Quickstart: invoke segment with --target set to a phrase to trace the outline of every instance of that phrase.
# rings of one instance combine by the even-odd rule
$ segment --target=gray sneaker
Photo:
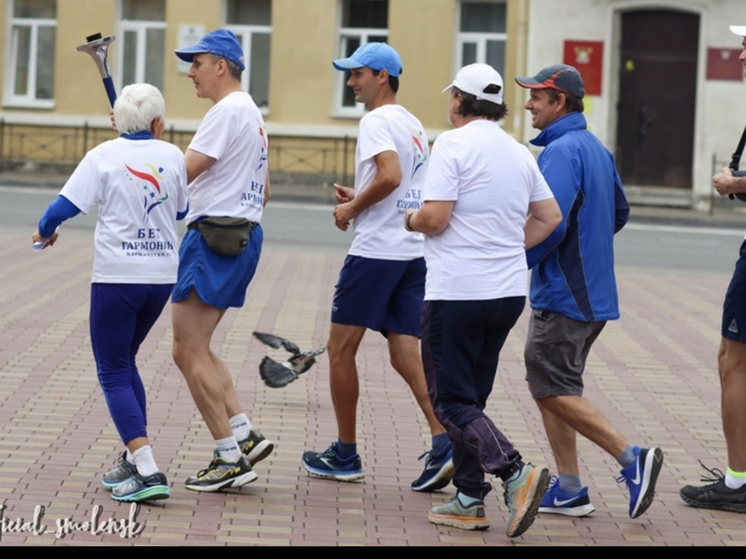
[[[507,537],[517,537],[523,534],[535,520],[540,504],[550,482],[550,476],[548,467],[537,467],[527,463],[508,482],[503,482],[505,503],[510,512],[506,532]]]
[[[120,457],[117,465],[103,475],[101,481],[104,488],[110,491],[119,485],[133,478],[137,475],[137,470],[135,465],[126,460],[127,451],[124,451]]]
[[[433,507],[428,515],[428,520],[433,524],[453,527],[464,530],[485,530],[489,528],[489,520],[486,518],[484,502],[480,500],[468,506],[463,506],[456,495],[449,502],[441,506]]]
[[[252,467],[257,463],[270,455],[274,448],[274,444],[265,438],[258,429],[251,429],[247,438],[238,441],[241,451],[248,459],[249,463]]]
[[[186,488],[191,490],[198,491],[212,492],[228,488],[237,488],[252,482],[258,478],[251,468],[245,456],[241,455],[237,462],[230,462],[222,458],[216,450],[214,457],[208,468],[199,472],[196,476],[189,477],[186,482]]]

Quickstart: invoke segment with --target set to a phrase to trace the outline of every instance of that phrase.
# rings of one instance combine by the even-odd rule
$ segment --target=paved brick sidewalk
[[[426,521],[427,508],[451,498],[454,488],[428,496],[408,490],[423,465],[415,459],[427,448],[428,430],[403,382],[390,367],[383,338],[369,332],[358,358],[363,396],[359,409],[359,444],[367,475],[365,483],[345,484],[309,478],[300,465],[300,455],[307,449],[323,450],[334,439],[335,427],[328,389],[328,362],[325,356],[305,376],[281,391],[263,386],[256,370],[267,349],[250,336],[255,329],[289,337],[305,349],[325,344],[332,288],[344,256],[340,251],[268,245],[242,311],[229,311],[215,336],[215,345],[236,379],[239,395],[255,424],[277,443],[276,452],[257,467],[258,481],[236,492],[201,495],[184,489],[183,480],[209,463],[213,443],[170,356],[171,337],[168,307],[141,349],[139,365],[149,396],[149,430],[156,457],[172,484],[172,498],[160,505],[143,505],[136,519],[142,531],[137,538],[120,538],[118,533],[93,535],[82,526],[72,526],[64,538],[55,537],[56,522],[85,523],[100,506],[99,526],[112,517],[122,525],[131,513],[128,505],[114,503],[98,481],[122,449],[97,382],[89,342],[87,317],[92,246],[89,232],[69,229],[55,248],[36,255],[27,248],[28,233],[0,226],[0,376],[0,499],[6,524],[0,545],[133,544],[396,545],[742,545],[746,539],[746,515],[701,511],[686,506],[677,495],[683,483],[697,483],[703,471],[696,460],[721,468],[725,458],[719,418],[719,387],[715,369],[721,300],[728,280],[724,275],[670,273],[629,269],[619,269],[623,319],[607,326],[590,357],[586,377],[587,395],[631,441],[660,445],[667,452],[655,503],[643,518],[629,520],[626,490],[614,482],[619,470],[614,461],[588,442],[580,440],[582,476],[589,486],[596,513],[586,520],[542,515],[523,537],[511,542],[504,534],[506,513],[499,481],[486,501],[493,528],[480,534],[437,528]],[[489,412],[529,461],[546,463],[551,457],[537,410],[523,383],[522,349],[528,323],[525,313],[503,351]],[[44,534],[29,533],[36,506],[44,506]],[[22,517],[28,524],[24,533],[10,533],[6,522]]]

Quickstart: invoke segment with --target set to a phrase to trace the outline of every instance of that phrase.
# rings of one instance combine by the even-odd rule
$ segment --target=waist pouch
[[[198,222],[193,222],[188,225],[188,230],[197,229],[210,249],[221,256],[236,256],[240,254],[246,249],[251,232],[259,224],[245,218],[233,217],[208,217]]]

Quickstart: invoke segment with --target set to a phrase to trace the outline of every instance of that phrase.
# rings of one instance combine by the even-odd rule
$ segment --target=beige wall
[[[337,71],[333,69],[331,62],[338,54],[339,0],[273,0],[269,100],[269,112],[265,117],[270,135],[286,144],[294,136],[305,138],[302,142],[327,146],[320,140],[313,140],[314,136],[343,138],[356,135],[358,118],[334,116]],[[447,96],[440,91],[453,80],[458,0],[389,0],[389,42],[401,53],[404,68],[398,100],[420,118],[427,129],[436,133],[450,127],[447,118]],[[97,70],[89,57],[74,50],[90,33],[117,34],[118,0],[57,0],[55,103],[54,109],[23,109],[4,107],[0,114],[7,122],[80,126],[85,122],[94,127],[107,128],[108,103]],[[163,87],[167,108],[167,121],[179,130],[192,132],[211,105],[209,100],[198,99],[187,75],[178,73],[173,49],[177,48],[179,25],[203,25],[208,32],[223,24],[223,0],[166,0],[166,46]],[[504,126],[511,134],[520,131],[525,93],[514,85],[513,77],[525,68],[528,0],[507,0],[508,12],[505,97],[511,113]],[[110,48],[110,63],[115,79],[119,74],[117,50],[121,45],[121,37]],[[0,26],[4,36],[7,0],[0,0]],[[5,63],[7,55],[4,51],[0,63]]]

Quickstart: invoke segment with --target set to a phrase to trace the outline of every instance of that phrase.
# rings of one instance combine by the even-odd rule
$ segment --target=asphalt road
[[[616,266],[654,268],[665,270],[679,270],[683,273],[720,272],[730,273],[737,258],[740,245],[744,237],[744,230],[631,223],[616,236]],[[275,244],[295,246],[305,251],[345,252],[351,241],[351,231],[341,232],[334,226],[331,206],[281,202],[271,202],[265,212],[263,224],[267,246]],[[57,190],[0,187],[0,223],[9,226],[27,227],[30,235],[47,205],[57,196]],[[92,230],[95,226],[95,213],[85,216],[78,216],[64,224],[60,231]]]

